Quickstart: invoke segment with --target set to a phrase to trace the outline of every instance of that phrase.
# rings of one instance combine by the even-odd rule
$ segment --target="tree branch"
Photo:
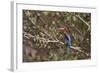
[[[82,53],[86,55],[87,56],[89,56],[89,54],[88,54],[83,51],[82,51],[80,47],[75,47],[71,46],[72,49],[77,50],[77,51]]]
[[[89,30],[90,30],[90,26],[84,19],[79,16],[81,15],[75,15],[76,17],[80,19],[83,23],[87,25]]]
[[[59,43],[63,45],[64,45],[64,43],[58,40],[52,40],[46,39],[42,37],[43,38],[35,36],[34,36],[26,32],[24,32],[24,36],[26,37],[29,36],[31,38],[35,38],[37,40],[42,40],[42,42],[53,43]]]

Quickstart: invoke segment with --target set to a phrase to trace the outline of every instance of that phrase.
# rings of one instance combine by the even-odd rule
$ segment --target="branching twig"
[[[84,19],[79,16],[81,15],[74,15],[82,21],[82,22],[88,26],[88,30],[90,30],[90,26]]]
[[[75,47],[71,46],[71,48],[80,52],[86,55],[87,56],[89,56],[89,54],[88,54],[83,51],[82,51],[80,47]]]
[[[52,40],[46,39],[42,37],[40,37],[34,36],[26,32],[24,32],[25,37],[26,36],[29,36],[31,38],[35,38],[37,40],[42,40],[42,42],[53,43],[57,43],[57,42],[63,45],[64,45],[64,43],[58,40]]]
[[[88,26],[88,30],[90,30],[90,26],[89,23],[86,22],[80,15],[76,15],[71,13],[68,13],[76,17],[82,21],[82,22]]]

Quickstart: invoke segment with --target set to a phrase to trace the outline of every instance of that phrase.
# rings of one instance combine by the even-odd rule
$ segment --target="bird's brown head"
[[[67,26],[63,26],[63,27],[58,28],[58,32],[59,31],[65,34],[69,34],[70,33],[68,27]]]

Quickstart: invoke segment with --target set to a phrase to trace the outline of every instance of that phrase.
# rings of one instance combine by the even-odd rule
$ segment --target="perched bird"
[[[72,41],[71,37],[70,32],[67,26],[64,26],[57,29],[64,34],[64,39],[66,43],[66,48],[67,46],[66,51],[67,49],[67,54],[71,54],[71,51]]]

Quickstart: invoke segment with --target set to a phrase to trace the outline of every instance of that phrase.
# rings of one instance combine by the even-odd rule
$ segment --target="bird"
[[[64,26],[57,29],[64,34],[64,39],[66,43],[66,46],[67,54],[71,54],[72,41],[71,35],[68,27],[66,26]]]

